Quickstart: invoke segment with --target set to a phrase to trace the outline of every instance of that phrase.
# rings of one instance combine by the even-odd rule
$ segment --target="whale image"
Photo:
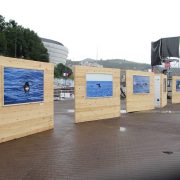
[[[97,74],[86,74],[86,97],[89,98],[95,98],[112,97],[113,95],[113,86],[112,75],[110,74],[101,74],[95,73]]]
[[[137,94],[146,93],[150,93],[150,77],[148,76],[144,76],[134,75],[133,78],[133,93]]]
[[[180,92],[180,80],[176,80],[176,91],[179,92]]]
[[[44,72],[43,70],[39,70],[25,69],[8,67],[4,67],[4,105],[9,105],[25,103],[40,102],[44,101]]]

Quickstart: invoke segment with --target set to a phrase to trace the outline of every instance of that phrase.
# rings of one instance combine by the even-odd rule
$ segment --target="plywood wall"
[[[162,74],[160,75],[161,79],[160,90],[161,91],[160,94],[161,97],[160,102],[161,102],[160,105],[161,108],[167,105],[167,79],[167,75]],[[165,80],[166,82],[166,83],[164,82]]]
[[[172,101],[173,105],[175,103],[180,103],[180,92],[176,92],[176,80],[180,80],[180,76],[173,76],[172,81]]]
[[[75,121],[76,123],[90,121],[104,119],[118,117],[120,116],[120,70],[116,69],[106,68],[91,67],[79,66],[75,66]],[[86,73],[97,73],[108,74],[112,74],[113,78],[113,97],[101,98],[92,98],[90,99],[86,98]]]
[[[154,109],[154,74],[151,72],[135,71],[131,70],[127,70],[126,73],[126,111],[129,112],[141,111]],[[146,94],[133,94],[133,75],[148,76],[150,77],[150,93]]]
[[[47,63],[43,63],[35,61],[23,60],[12,58],[8,58],[0,56],[0,143],[32,134],[43,131],[48,130],[53,128],[54,124],[54,115],[53,90],[54,68],[53,64]],[[3,86],[4,82],[3,81],[3,67],[11,67],[29,69],[44,70],[44,102],[40,103],[22,104],[10,106],[3,106],[3,91],[4,93]]]

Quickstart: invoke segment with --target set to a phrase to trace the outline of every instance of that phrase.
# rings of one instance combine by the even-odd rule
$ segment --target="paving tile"
[[[156,112],[142,113],[132,113],[122,114],[121,118],[74,124],[74,101],[55,101],[55,126],[54,130],[47,131],[12,141],[0,144],[0,180],[42,180],[67,180],[76,180],[87,179],[91,180],[136,179],[174,179],[180,177],[180,113],[177,112],[180,110],[180,105],[169,105],[163,109],[176,111],[176,113],[160,113]],[[171,151],[171,154],[163,153],[163,151]],[[125,128],[125,131],[120,131],[120,127]]]

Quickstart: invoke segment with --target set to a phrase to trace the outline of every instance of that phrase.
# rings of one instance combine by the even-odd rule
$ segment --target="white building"
[[[66,47],[61,43],[50,39],[42,38],[41,38],[43,45],[44,43],[45,48],[47,48],[49,56],[49,59],[51,63],[58,64],[60,63],[65,64],[68,56],[68,48]]]
[[[95,60],[87,58],[87,59],[82,60],[80,63],[82,66],[86,66],[97,67],[103,67],[103,65],[98,64]]]

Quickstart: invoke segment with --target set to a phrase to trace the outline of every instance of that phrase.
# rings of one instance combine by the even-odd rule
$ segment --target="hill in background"
[[[143,63],[139,63],[131,61],[120,59],[116,59],[100,60],[96,60],[88,58],[81,61],[75,61],[67,60],[66,65],[71,67],[75,65],[84,65],[89,64],[97,66],[102,66],[106,68],[114,68],[124,70],[135,70],[148,71],[148,69],[151,69],[151,65],[149,64]],[[180,76],[180,68],[175,68],[173,67],[169,70],[171,70],[171,75],[176,76]],[[160,73],[161,72],[163,68],[162,67],[158,67]]]
[[[80,65],[85,64],[87,63],[100,65],[106,68],[111,68],[124,69],[139,70],[148,71],[146,70],[151,69],[151,65],[150,64],[142,63],[138,63],[130,61],[120,59],[116,59],[100,60],[96,60],[88,58],[87,59],[80,61],[75,61],[67,60],[66,65],[69,66]]]

